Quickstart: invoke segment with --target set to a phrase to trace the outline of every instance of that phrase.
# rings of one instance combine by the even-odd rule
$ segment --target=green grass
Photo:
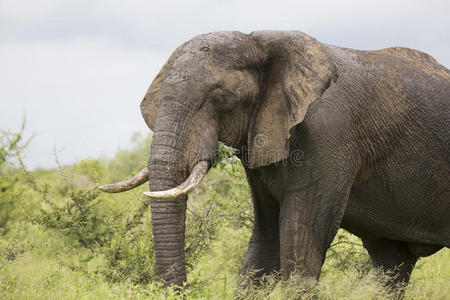
[[[114,159],[84,160],[73,166],[63,167],[59,170],[39,170],[26,175],[10,160],[15,149],[0,139],[0,148],[3,159],[0,163],[0,206],[1,210],[0,251],[0,299],[183,299],[170,288],[166,288],[157,280],[151,234],[150,214],[142,194],[146,187],[115,195],[97,194],[91,191],[97,180],[108,182],[131,175],[146,163],[143,159],[147,154],[148,139],[136,140],[135,148],[129,151],[121,150]],[[242,166],[228,163],[220,163],[211,170],[203,184],[190,195],[187,223],[187,238],[188,284],[183,290],[184,299],[236,299],[238,275],[246,250],[251,231],[252,215],[249,192]],[[319,299],[394,299],[394,295],[385,290],[380,282],[384,279],[372,269],[369,258],[359,239],[341,230],[328,252],[319,284],[304,293],[304,284],[295,275],[290,281],[280,282],[275,275],[265,277],[260,286],[251,286],[244,294],[247,299],[293,299],[301,295],[306,300],[317,293]],[[405,299],[450,299],[450,249],[444,249],[432,256],[420,259],[412,275]],[[226,149],[224,157],[232,153]]]
[[[163,287],[157,281],[140,286],[126,280],[119,282],[109,282],[102,275],[85,273],[67,267],[63,261],[79,259],[81,253],[73,248],[73,244],[62,236],[45,230],[39,225],[24,225],[25,230],[20,235],[34,244],[34,248],[0,270],[0,299],[172,299],[176,298],[172,291]],[[238,273],[246,248],[249,236],[248,230],[223,228],[212,243],[210,248],[200,258],[188,276],[190,286],[186,290],[187,299],[234,299]],[[371,271],[362,275],[356,270],[350,269],[346,271],[331,269],[333,262],[331,257],[324,266],[325,271],[318,286],[319,299],[389,299],[389,295],[377,281],[377,275]],[[450,291],[449,285],[450,279],[450,249],[444,249],[433,256],[421,259],[412,275],[411,281],[406,293],[406,299],[449,299]],[[255,299],[288,299],[295,295],[298,285],[295,281],[284,283],[277,283],[270,277],[267,284],[253,290],[248,295]],[[100,261],[91,261],[91,265],[101,264],[101,258]]]

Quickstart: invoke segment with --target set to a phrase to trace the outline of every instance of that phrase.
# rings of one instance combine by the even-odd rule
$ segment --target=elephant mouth
[[[163,191],[154,191],[144,192],[144,195],[150,198],[157,199],[165,199],[176,198],[189,192],[196,188],[201,182],[207,173],[210,167],[210,162],[202,160],[198,162],[193,168],[188,177],[185,181],[176,187]],[[137,174],[130,178],[120,182],[99,186],[99,189],[105,192],[112,193],[118,193],[130,190],[139,186],[148,181],[150,172],[146,166]]]

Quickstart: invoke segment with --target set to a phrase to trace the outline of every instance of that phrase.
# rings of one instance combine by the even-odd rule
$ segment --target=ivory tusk
[[[112,193],[117,193],[127,191],[136,187],[144,183],[149,180],[149,171],[147,167],[144,167],[139,173],[132,177],[126,180],[116,183],[99,186],[99,189],[105,192]]]
[[[197,187],[206,174],[209,168],[209,163],[206,161],[200,161],[193,168],[191,173],[187,179],[182,183],[178,186],[168,190],[162,191],[148,192],[144,192],[145,196],[156,199],[162,199],[175,198],[185,194]]]

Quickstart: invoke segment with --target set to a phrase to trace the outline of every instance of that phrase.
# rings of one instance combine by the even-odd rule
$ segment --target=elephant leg
[[[324,208],[324,211],[318,212],[319,207],[311,207],[313,200],[306,204],[302,199],[285,201],[281,207],[280,218],[281,270],[283,278],[288,279],[294,272],[294,276],[303,278],[307,284],[314,284],[319,278],[320,272],[325,259],[326,252],[335,236],[339,227],[341,216],[340,209],[336,207],[333,213]],[[338,202],[340,206],[345,206],[344,201]]]
[[[280,269],[280,255],[279,232],[279,204],[268,192],[265,187],[258,179],[258,177],[253,170],[246,169],[247,177],[251,190],[254,209],[254,226],[248,249],[240,272],[241,277],[241,281],[240,285],[244,288],[248,285],[250,278],[255,279],[260,279],[264,274],[269,274]]]
[[[280,211],[281,272],[285,280],[293,274],[303,280],[306,285],[314,285],[319,278],[321,269],[325,259],[326,252],[335,236],[341,223],[348,199],[350,190],[357,172],[357,161],[338,158],[326,162],[319,160],[309,159],[310,166],[301,167],[294,171],[292,178],[302,178],[301,182],[294,185],[286,185],[290,188],[285,191]],[[345,163],[350,160],[350,164]]]
[[[390,288],[399,290],[401,296],[404,296],[404,290],[409,281],[410,276],[413,270],[418,258],[411,253],[407,243],[383,239],[379,239],[373,240],[363,239],[363,243],[370,256],[375,268],[379,268],[391,278],[385,284]]]

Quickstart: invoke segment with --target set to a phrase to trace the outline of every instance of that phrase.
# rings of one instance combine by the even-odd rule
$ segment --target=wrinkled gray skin
[[[206,160],[212,163],[219,141],[236,148],[245,168],[253,199],[255,224],[241,273],[258,268],[257,277],[278,269],[285,279],[295,270],[305,278],[318,279],[326,252],[340,226],[360,237],[376,266],[395,275],[390,284],[407,283],[418,258],[432,254],[444,247],[450,247],[449,148],[449,122],[450,72],[427,54],[407,48],[392,48],[375,51],[360,51],[321,44],[311,37],[300,32],[279,32],[265,31],[246,34],[235,32],[220,32],[197,36],[177,49],[152,84],[141,105],[144,119],[154,133],[148,165],[151,191],[167,190],[183,182],[198,161]],[[185,215],[187,196],[166,200],[152,199],[151,208],[156,260],[160,276],[167,282],[180,285],[186,280],[184,245]]]

